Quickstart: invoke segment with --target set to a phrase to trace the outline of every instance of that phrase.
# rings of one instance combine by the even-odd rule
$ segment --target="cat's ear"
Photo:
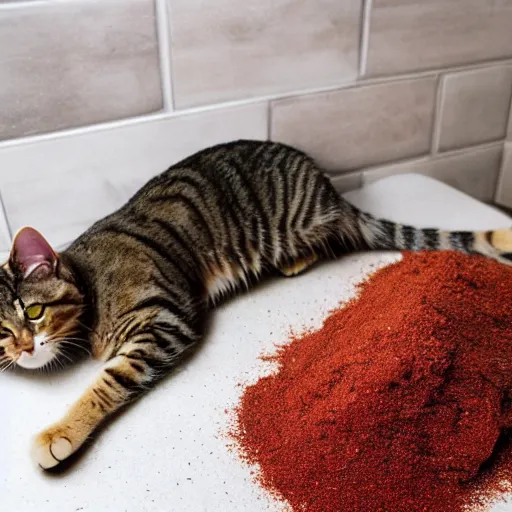
[[[54,273],[58,262],[58,257],[44,237],[36,230],[30,227],[24,227],[18,231],[14,238],[9,260],[9,265],[11,269],[18,272],[25,278],[31,275],[35,277],[44,278]]]

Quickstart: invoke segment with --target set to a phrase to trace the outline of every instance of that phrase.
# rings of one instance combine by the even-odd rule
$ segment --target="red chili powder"
[[[480,511],[500,492],[511,490],[512,454],[499,455],[505,432],[512,422],[512,269],[493,261],[449,252],[405,254],[403,260],[378,271],[360,287],[359,297],[329,316],[320,330],[303,334],[279,349],[275,359],[280,367],[277,373],[263,378],[245,390],[237,414],[235,436],[247,461],[258,466],[260,484],[288,501],[293,510],[313,512],[400,511],[458,512],[470,505]],[[497,454],[502,462],[496,466]]]

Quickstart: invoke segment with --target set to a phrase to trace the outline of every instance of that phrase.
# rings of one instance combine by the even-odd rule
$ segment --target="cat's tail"
[[[453,250],[471,254],[477,253],[499,261],[508,265],[512,265],[512,228],[508,228],[491,231],[445,231],[434,228],[419,228],[376,218],[370,214],[353,207],[353,211],[355,219],[357,237],[367,248],[377,250],[406,250],[411,251],[434,250]]]

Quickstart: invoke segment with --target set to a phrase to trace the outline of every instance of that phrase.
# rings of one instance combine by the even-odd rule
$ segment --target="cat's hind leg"
[[[278,266],[279,271],[286,277],[292,277],[300,274],[304,272],[309,268],[315,264],[320,258],[316,253],[311,253],[311,254],[298,258],[285,261]]]

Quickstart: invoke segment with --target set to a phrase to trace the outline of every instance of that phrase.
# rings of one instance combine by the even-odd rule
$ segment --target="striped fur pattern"
[[[27,227],[16,236],[11,257],[0,276],[0,310],[4,338],[0,340],[0,357],[30,368],[31,358],[38,356],[38,340],[43,340],[51,353],[39,357],[45,364],[64,349],[68,338],[73,339],[84,326],[93,355],[106,363],[94,382],[61,420],[36,437],[33,447],[33,458],[43,469],[54,467],[74,453],[106,418],[148,389],[202,338],[205,315],[220,298],[254,282],[268,272],[276,271],[289,276],[302,272],[318,260],[348,251],[369,249],[430,250],[455,250],[486,255],[507,264],[512,264],[512,231],[508,229],[487,233],[445,232],[434,229],[417,229],[374,218],[340,198],[329,181],[308,156],[290,147],[271,142],[239,141],[206,149],[188,158],[151,180],[121,209],[92,226],[70,248],[57,256],[39,234]],[[33,319],[27,317],[39,312],[38,305],[45,306],[41,318]]]

